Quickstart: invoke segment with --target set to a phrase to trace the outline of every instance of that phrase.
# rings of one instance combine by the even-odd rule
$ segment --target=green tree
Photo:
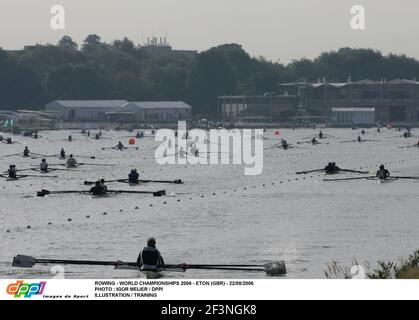
[[[77,51],[78,47],[78,45],[70,36],[64,35],[59,41],[57,45],[59,48],[67,50]]]

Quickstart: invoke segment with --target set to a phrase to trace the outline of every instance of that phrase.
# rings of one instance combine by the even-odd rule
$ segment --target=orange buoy
[[[275,130],[275,135],[278,136],[280,135],[280,131],[278,129],[276,132]]]
[[[130,138],[128,142],[130,146],[131,145],[135,145],[136,141],[134,138]]]

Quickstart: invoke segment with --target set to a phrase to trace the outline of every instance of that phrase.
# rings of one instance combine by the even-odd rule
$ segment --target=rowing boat
[[[146,278],[147,279],[158,279],[162,277],[163,277],[162,271],[160,270],[141,270],[140,272],[142,276]]]

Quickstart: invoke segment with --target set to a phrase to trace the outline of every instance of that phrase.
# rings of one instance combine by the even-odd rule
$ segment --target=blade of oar
[[[323,179],[323,181],[346,181],[355,180],[372,179],[377,177],[375,176],[367,176],[369,177],[364,177],[348,178],[331,179]]]
[[[318,169],[314,170],[306,171],[296,172],[296,174],[306,174],[316,172],[320,172],[325,170],[323,169]]]

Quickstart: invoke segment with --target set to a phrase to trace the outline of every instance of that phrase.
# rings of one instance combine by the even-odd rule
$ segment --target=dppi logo
[[[15,283],[13,283],[9,284],[6,290],[8,295],[13,295],[18,298],[22,297],[26,298],[30,298],[34,295],[42,295],[44,291],[46,283],[46,282],[33,283],[29,284],[30,283],[25,283],[21,280],[20,280]]]

